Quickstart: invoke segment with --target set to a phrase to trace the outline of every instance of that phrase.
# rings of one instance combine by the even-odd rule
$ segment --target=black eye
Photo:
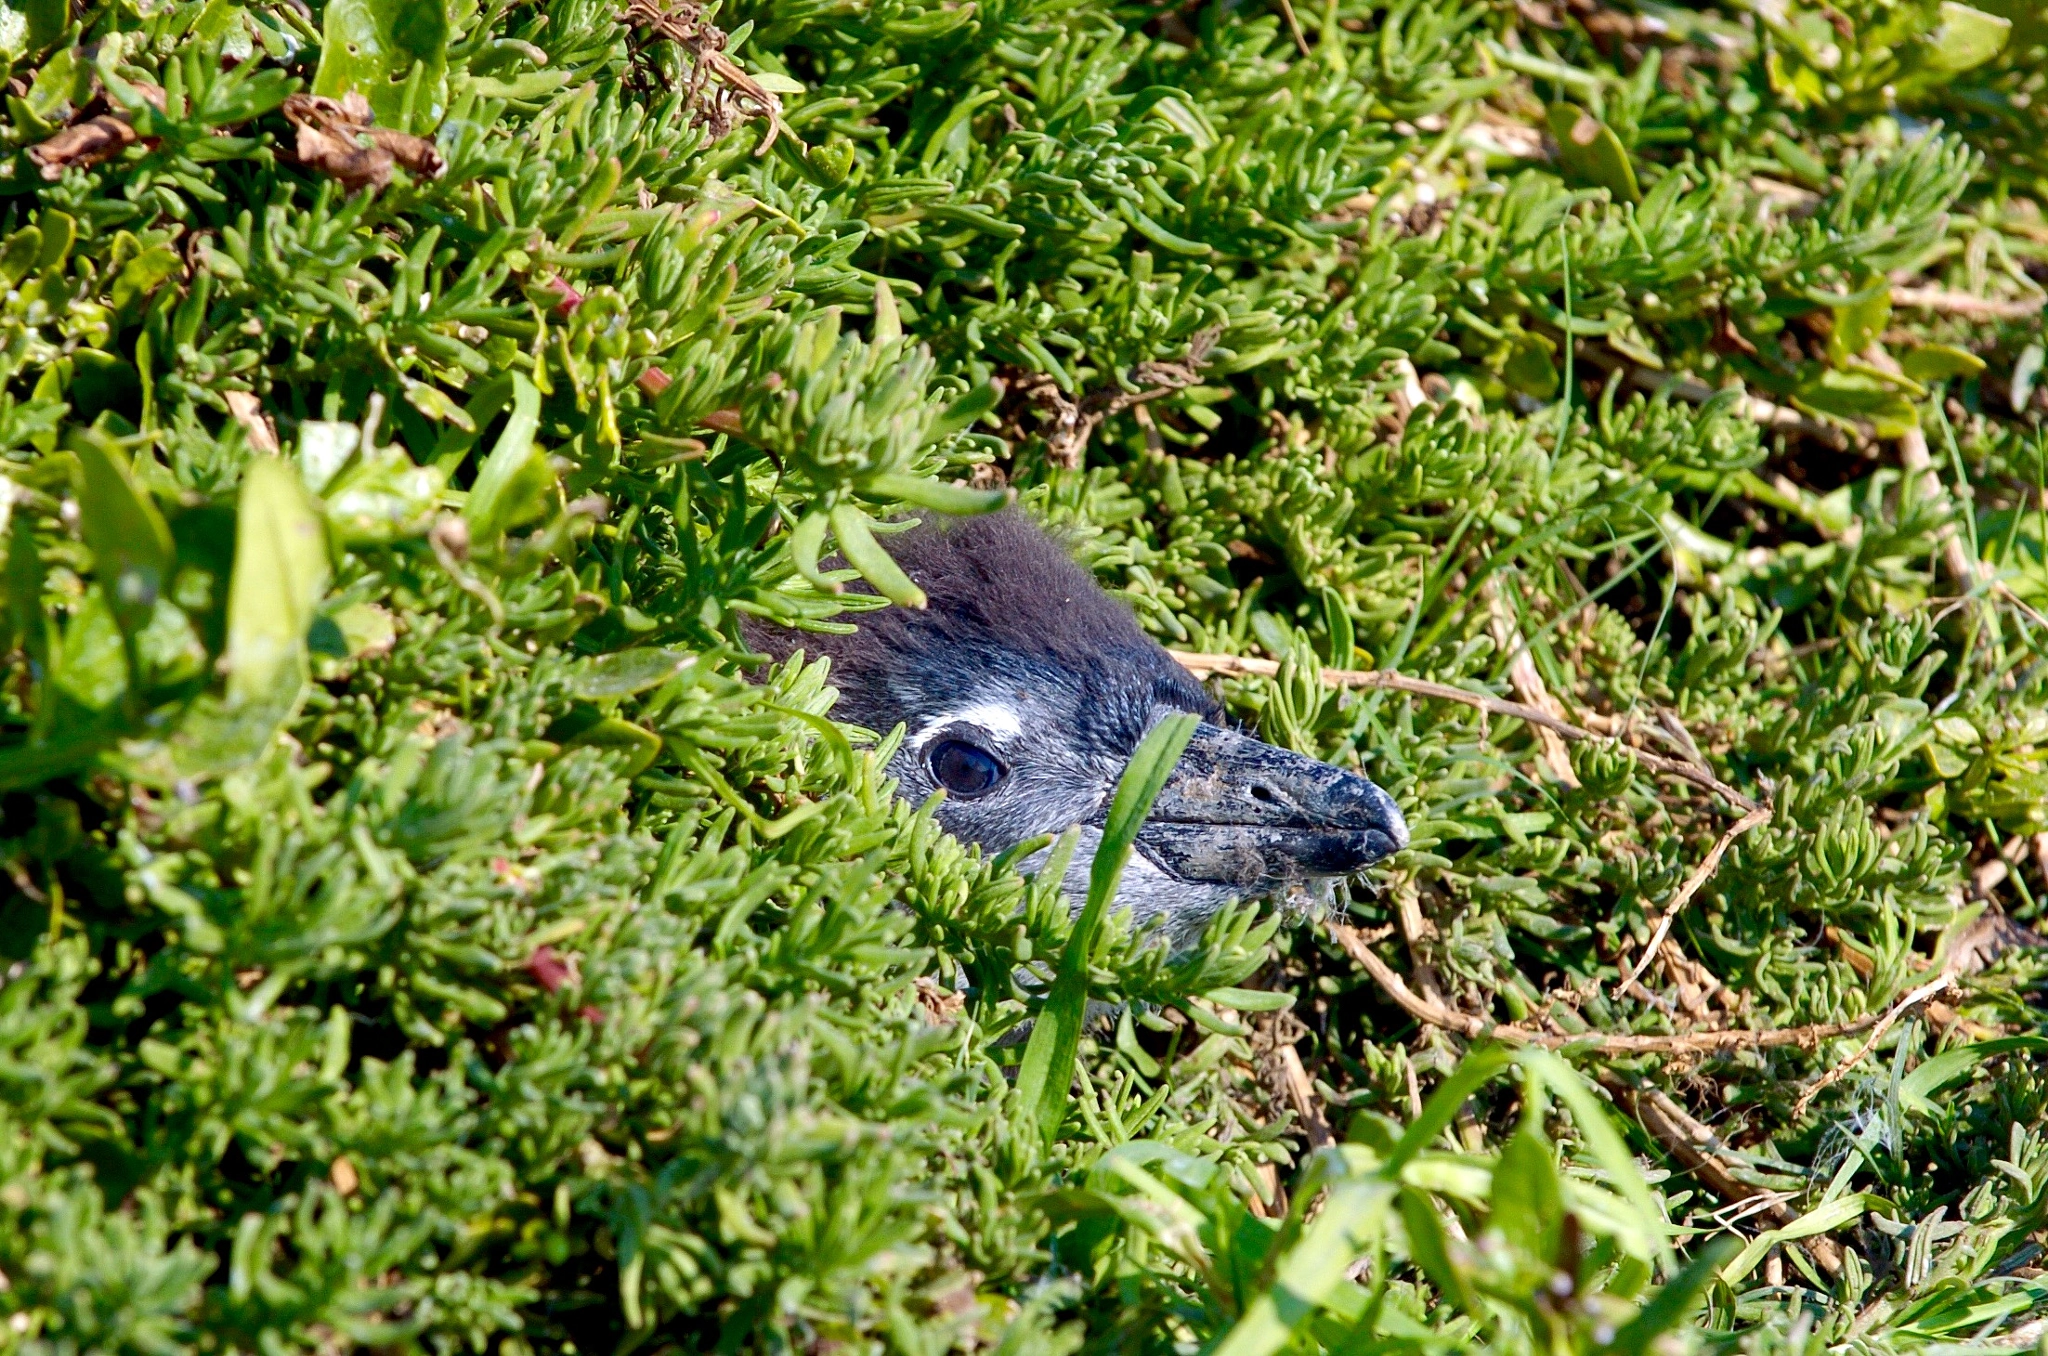
[[[993,790],[1003,780],[1007,770],[992,754],[976,746],[959,740],[947,739],[939,742],[930,751],[928,762],[936,781],[955,797],[963,799],[977,798]]]

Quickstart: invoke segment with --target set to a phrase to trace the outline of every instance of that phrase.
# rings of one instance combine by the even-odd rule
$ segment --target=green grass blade
[[[1147,735],[1122,775],[1092,866],[1088,898],[1073,927],[1049,995],[1030,1036],[1015,1086],[1023,1116],[1034,1122],[1048,1143],[1057,1132],[1072,1076],[1086,1012],[1088,961],[1096,936],[1142,824],[1200,722],[1195,715],[1182,713],[1163,718]]]
[[[1327,1303],[1352,1264],[1386,1228],[1399,1191],[1391,1181],[1377,1175],[1334,1187],[1321,1210],[1298,1243],[1277,1266],[1273,1285],[1255,1298],[1232,1329],[1213,1350],[1210,1356],[1270,1356],[1286,1347],[1299,1327]]]
[[[1513,1053],[1505,1048],[1496,1047],[1476,1052],[1463,1060],[1453,1074],[1440,1085],[1388,1155],[1385,1170],[1391,1176],[1422,1150],[1453,1121],[1458,1111],[1477,1089],[1513,1063]]]
[[[1725,1237],[1712,1240],[1696,1255],[1618,1332],[1608,1350],[1616,1356],[1638,1356],[1651,1349],[1657,1339],[1673,1329],[1688,1317],[1699,1298],[1737,1246],[1734,1239]]]
[[[1571,1112],[1584,1145],[1609,1176],[1611,1186],[1635,1209],[1645,1237],[1653,1243],[1667,1270],[1674,1263],[1668,1228],[1656,1194],[1651,1190],[1626,1143],[1587,1080],[1560,1057],[1547,1051],[1530,1049],[1518,1052],[1517,1059],[1525,1068],[1532,1069]]]

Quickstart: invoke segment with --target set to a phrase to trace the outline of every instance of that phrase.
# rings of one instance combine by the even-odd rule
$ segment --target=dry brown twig
[[[2048,302],[2048,297],[2037,296],[2018,299],[1987,298],[1949,288],[1894,286],[1890,295],[1894,306],[1967,316],[1974,319],[2022,319],[2040,312]]]
[[[1793,1213],[1771,1193],[1737,1177],[1733,1170],[1736,1165],[1714,1133],[1661,1090],[1640,1088],[1615,1077],[1604,1077],[1601,1083],[1669,1154],[1721,1198],[1733,1204],[1753,1205],[1756,1215],[1773,1228],[1793,1223]],[[1841,1247],[1823,1235],[1801,1240],[1800,1245],[1819,1268],[1830,1275],[1840,1275],[1843,1262]]]
[[[698,122],[707,128],[714,140],[725,136],[741,119],[760,118],[768,122],[768,131],[753,154],[764,155],[787,130],[781,100],[723,51],[728,35],[703,17],[703,7],[694,0],[676,0],[666,4],[651,0],[631,0],[620,17],[627,22],[660,35],[690,54],[692,71],[684,95]],[[715,81],[718,88],[706,97],[707,81]]]
[[[1652,935],[1638,959],[1626,972],[1617,986],[1617,992],[1627,989],[1658,954],[1668,934],[1672,921],[1712,876],[1726,852],[1738,837],[1772,819],[1771,807],[1764,805],[1750,811],[1725,831],[1659,914],[1653,926]]]
[[[1333,919],[1327,925],[1334,941],[1375,980],[1395,1003],[1418,1020],[1473,1039],[1487,1038],[1505,1043],[1607,1055],[1647,1054],[1698,1055],[1729,1050],[1816,1046],[1820,1041],[1867,1031],[1885,1019],[1878,1013],[1845,1022],[1770,1029],[1721,1029],[1669,1035],[1601,1035],[1535,1031],[1513,1024],[1498,1024],[1473,1014],[1462,1013],[1415,993],[1395,971],[1373,951],[1360,931]]]
[[[1334,1143],[1334,1136],[1322,1110],[1321,1102],[1293,1044],[1280,1041],[1264,1063],[1268,1085],[1292,1110],[1311,1151],[1318,1150]]]
[[[1521,636],[1515,615],[1501,591],[1498,574],[1491,574],[1483,581],[1480,592],[1487,605],[1489,631],[1498,649],[1510,656],[1508,671],[1510,684],[1523,704],[1548,712],[1559,720],[1566,718],[1562,705],[1550,694],[1525,640]],[[1556,780],[1571,788],[1581,785],[1572,767],[1564,736],[1548,726],[1537,726],[1537,733],[1543,749],[1541,761]]]
[[[2048,619],[2013,592],[1996,574],[1990,563],[1973,559],[1963,533],[1958,528],[1962,512],[1952,512],[1935,534],[1946,572],[1966,596],[1975,597],[1983,589],[1993,598],[2015,608],[2037,624],[2048,628]],[[1898,439],[1900,462],[1907,472],[1917,478],[1923,496],[1933,502],[1948,505],[1951,499],[1931,456],[1925,434],[1916,423]],[[1897,362],[1875,344],[1863,356],[1874,367],[1896,375],[1900,372]]]
[[[1817,1095],[1838,1081],[1872,1052],[1883,1037],[1902,1015],[1933,997],[1957,986],[1953,969],[1945,968],[1939,976],[1911,991],[1888,1007],[1882,1014],[1866,1017],[1870,1033],[1864,1042],[1847,1058],[1830,1069],[1803,1092],[1793,1107],[1792,1118],[1796,1120],[1803,1116]]]
[[[264,411],[258,398],[251,392],[229,390],[220,393],[234,419],[242,426],[250,450],[274,456],[280,454],[281,447],[274,423]]]
[[[1048,461],[1069,469],[1078,467],[1095,430],[1107,419],[1132,408],[1196,384],[1222,329],[1213,326],[1191,336],[1186,357],[1176,362],[1145,361],[1136,365],[1129,374],[1130,390],[1119,388],[1092,392],[1076,400],[1065,394],[1050,376],[1032,373],[1018,379],[1013,389],[1052,412],[1052,427],[1044,433]]]
[[[1617,736],[1597,733],[1531,705],[1387,671],[1323,668],[1321,681],[1333,687],[1364,690],[1391,690],[1460,703],[1496,716],[1515,718],[1574,740],[1598,740],[1623,744]],[[1625,744],[1641,766],[1653,772],[1684,780],[1711,792],[1746,814],[1761,808],[1761,802],[1733,788],[1702,766]],[[1173,650],[1171,656],[1197,676],[1276,677],[1280,667],[1275,661],[1251,657]]]

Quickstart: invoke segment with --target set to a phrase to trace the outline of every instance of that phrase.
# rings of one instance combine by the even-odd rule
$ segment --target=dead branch
[[[1750,811],[1724,832],[1660,913],[1654,925],[1651,937],[1636,963],[1627,970],[1617,987],[1617,992],[1627,989],[1660,951],[1673,920],[1712,876],[1726,852],[1738,837],[1769,821],[1772,816],[1771,808],[1767,804]]]
[[[1933,464],[1924,431],[1916,424],[1898,439],[1901,465],[1918,479],[1922,495],[1936,504],[1950,504],[1947,490]],[[1985,581],[1985,572],[1972,560],[1952,515],[1935,533],[1943,563],[1951,578],[1965,594],[1974,593]],[[1865,355],[1875,367],[1896,374],[1899,370],[1896,363],[1875,346]]]
[[[1078,467],[1095,430],[1108,419],[1124,411],[1196,384],[1222,329],[1213,327],[1196,332],[1191,338],[1186,358],[1173,362],[1142,361],[1129,372],[1130,389],[1117,388],[1089,393],[1077,401],[1064,393],[1050,376],[1031,373],[1017,380],[1013,389],[1051,412],[1053,425],[1045,434],[1048,461],[1069,469]]]
[[[1530,705],[1387,671],[1323,668],[1320,678],[1328,686],[1365,690],[1392,690],[1468,705],[1492,715],[1517,719],[1537,727],[1551,729],[1568,740],[1601,740],[1622,744],[1616,736],[1598,734]],[[1653,772],[1682,779],[1715,794],[1745,813],[1759,810],[1761,803],[1723,782],[1705,767],[1625,744],[1641,766]],[[1261,658],[1173,650],[1168,653],[1196,676],[1271,677],[1278,675],[1280,664]]]
[[[1611,1075],[1600,1080],[1617,1102],[1627,1108],[1657,1143],[1720,1198],[1731,1203],[1756,1203],[1756,1214],[1773,1228],[1793,1223],[1793,1213],[1771,1193],[1733,1175],[1733,1162],[1712,1130],[1692,1117],[1680,1104],[1658,1089],[1637,1087]],[[1799,1241],[1816,1265],[1831,1276],[1840,1274],[1843,1260],[1839,1245],[1822,1235]]]
[[[273,456],[280,454],[281,449],[274,423],[264,411],[258,398],[251,392],[230,390],[221,392],[231,414],[244,430],[246,440],[251,450]]]
[[[1829,1070],[1803,1093],[1794,1105],[1792,1116],[1795,1121],[1802,1116],[1819,1093],[1839,1080],[1871,1053],[1886,1033],[1906,1011],[1955,986],[1956,982],[1953,972],[1945,969],[1937,978],[1914,989],[1891,1005],[1883,1014],[1858,1020],[1865,1026],[1871,1028],[1869,1036],[1850,1057]]]
[[[2048,298],[2040,296],[2016,299],[1984,298],[1967,292],[1939,287],[1894,286],[1890,295],[1894,306],[1965,316],[1974,319],[2023,319],[2042,310]]]
[[[760,118],[767,121],[769,130],[753,154],[764,155],[782,134],[794,135],[784,122],[782,101],[723,51],[728,35],[704,17],[703,6],[692,0],[675,0],[667,5],[656,0],[630,0],[621,18],[626,22],[660,35],[688,53],[692,70],[684,96],[698,124],[705,126],[715,141],[726,135],[741,119]],[[706,95],[707,81],[716,82],[717,88]]]
[[[1341,948],[1375,980],[1392,1001],[1419,1021],[1457,1033],[1470,1040],[1489,1039],[1506,1043],[1613,1056],[1637,1054],[1699,1055],[1730,1050],[1817,1046],[1820,1041],[1867,1031],[1884,1019],[1871,1013],[1848,1022],[1816,1024],[1789,1028],[1711,1030],[1669,1035],[1600,1035],[1534,1031],[1514,1024],[1496,1024],[1476,1015],[1459,1012],[1415,993],[1371,948],[1359,930],[1333,919],[1326,925]]]
[[[1511,685],[1521,702],[1563,720],[1565,713],[1560,703],[1550,694],[1525,640],[1521,636],[1515,615],[1500,592],[1499,575],[1488,575],[1481,586],[1481,593],[1487,605],[1489,630],[1498,650],[1510,656],[1508,674]],[[1577,788],[1580,784],[1572,766],[1564,737],[1554,729],[1540,726],[1536,729],[1543,748],[1542,762],[1554,778],[1568,787]]]
[[[1334,1143],[1334,1136],[1322,1110],[1321,1102],[1293,1044],[1284,1041],[1277,1044],[1264,1064],[1268,1085],[1292,1110],[1312,1152]]]

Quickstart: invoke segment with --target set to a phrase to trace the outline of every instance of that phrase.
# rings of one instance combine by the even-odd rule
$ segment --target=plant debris
[[[446,165],[431,140],[376,125],[368,102],[360,93],[351,93],[338,100],[310,94],[293,94],[285,100],[281,110],[294,129],[293,157],[304,168],[336,179],[351,192],[387,187],[397,166],[425,179],[439,177]]]

